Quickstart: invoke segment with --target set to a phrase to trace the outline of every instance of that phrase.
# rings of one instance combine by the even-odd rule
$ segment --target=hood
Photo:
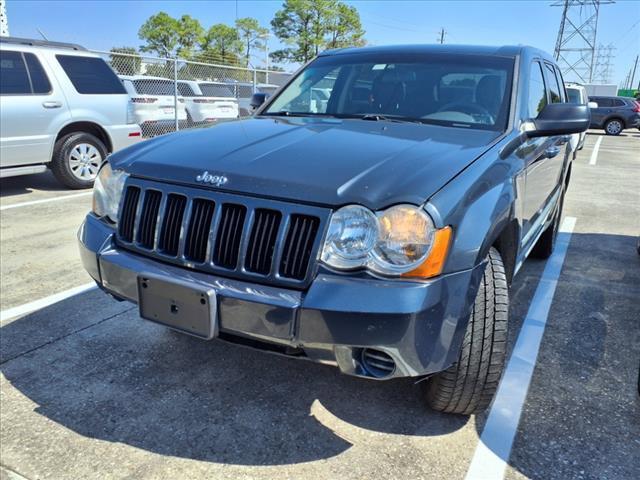
[[[141,143],[113,155],[111,160],[116,168],[123,168],[130,174],[145,178],[240,193],[290,200],[319,205],[335,206],[356,203],[376,210],[397,203],[422,204],[451,179],[482,154],[499,133],[494,131],[472,130],[429,125],[352,119],[274,118],[263,117],[225,123],[212,127],[175,133]],[[224,175],[229,180],[221,187],[202,185],[195,181],[205,171],[212,175]]]

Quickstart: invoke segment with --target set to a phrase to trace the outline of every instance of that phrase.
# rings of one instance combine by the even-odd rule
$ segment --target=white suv
[[[567,95],[568,102],[576,104],[589,104],[587,93],[585,87],[576,83],[565,83],[565,88]],[[574,157],[576,152],[584,147],[586,136],[586,131],[579,134],[573,134],[571,143],[574,151]]]
[[[0,177],[6,177],[43,172],[49,167],[59,181],[71,188],[86,188],[92,185],[99,169],[108,154],[141,140],[141,129],[134,121],[128,96],[114,72],[102,58],[77,45],[0,36]]]
[[[176,101],[174,81],[167,78],[141,75],[129,76],[121,75],[120,78],[133,104],[134,118],[142,128],[143,136],[148,137],[170,132],[175,130],[176,116],[176,104],[177,102],[177,119],[179,123],[184,123],[187,118],[184,99],[179,95]]]
[[[238,103],[229,87],[223,84],[212,82],[182,81],[178,81],[178,89],[180,94],[185,100],[188,126],[208,123],[212,123],[221,120],[225,120],[238,118],[239,114]]]

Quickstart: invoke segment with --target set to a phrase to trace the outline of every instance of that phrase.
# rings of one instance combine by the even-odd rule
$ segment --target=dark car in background
[[[101,171],[94,189],[94,206],[78,233],[83,265],[102,289],[115,297],[139,304],[140,317],[207,340],[217,338],[336,366],[345,374],[377,380],[408,377],[423,379],[425,401],[436,410],[464,415],[485,410],[496,392],[505,361],[509,310],[509,285],[529,254],[549,258],[556,242],[573,154],[568,137],[586,130],[590,119],[587,105],[568,103],[560,70],[550,55],[530,47],[417,46],[342,49],[319,55],[259,108],[252,118],[159,137],[111,156]]]
[[[594,102],[598,105],[597,108],[591,108],[591,129],[603,129],[609,135],[619,135],[624,129],[640,127],[640,102],[634,98],[628,97],[598,96],[589,97],[589,102]]]

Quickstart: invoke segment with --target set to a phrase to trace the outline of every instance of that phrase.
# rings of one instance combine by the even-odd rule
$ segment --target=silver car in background
[[[192,81],[185,80],[183,81],[178,81],[178,90],[180,95],[184,98],[187,115],[187,124],[190,126],[217,122],[218,121],[238,118],[239,114],[238,103],[229,87],[223,84],[214,82]]]
[[[184,97],[178,96],[177,103],[175,97],[175,86],[173,80],[160,77],[139,75],[131,76],[121,75],[120,79],[130,97],[133,107],[133,114],[136,121],[140,126],[144,137],[150,137],[174,130],[176,119],[176,102],[177,104],[177,119],[180,124],[186,122],[187,116]]]
[[[139,141],[141,137],[140,127],[136,124],[127,94],[114,72],[102,58],[78,45],[2,36],[0,40],[0,177],[40,173],[50,168],[58,180],[70,188],[86,188],[91,187],[100,167],[108,154]]]

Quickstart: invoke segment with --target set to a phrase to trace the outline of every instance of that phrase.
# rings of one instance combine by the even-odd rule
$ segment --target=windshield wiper
[[[364,114],[358,114],[346,115],[342,118],[349,118],[365,120],[370,121],[385,121],[401,123],[421,123],[419,119],[410,118],[408,117],[370,113]]]

